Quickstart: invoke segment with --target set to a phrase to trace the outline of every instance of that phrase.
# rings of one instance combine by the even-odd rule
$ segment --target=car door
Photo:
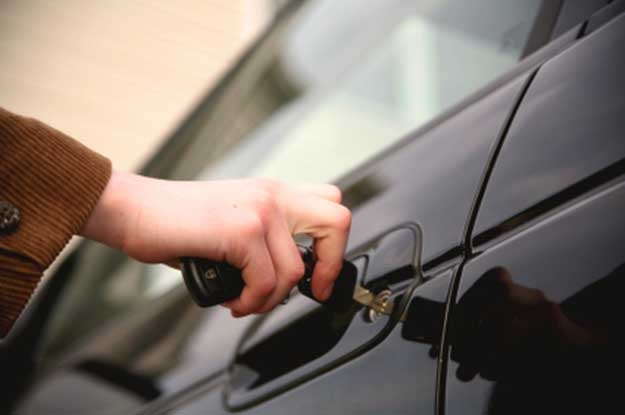
[[[529,75],[518,78],[437,126],[414,135],[409,142],[361,172],[364,177],[376,176],[389,184],[384,196],[363,206],[355,212],[353,225],[355,229],[349,251],[351,256],[366,263],[361,282],[377,292],[388,289],[391,300],[404,296],[397,304],[400,309],[413,294],[438,303],[444,303],[451,277],[459,259],[454,248],[460,244],[463,226],[492,145],[526,82]],[[432,344],[419,344],[402,338],[402,325],[384,315],[369,320],[365,309],[347,318],[344,335],[317,354],[310,353],[307,346],[326,342],[324,332],[337,325],[336,321],[347,316],[335,315],[318,323],[316,314],[307,314],[298,324],[277,315],[267,316],[267,332],[249,337],[239,350],[231,368],[225,398],[226,407],[236,410],[248,409],[253,413],[274,413],[278,411],[308,413],[330,412],[339,406],[343,412],[377,413],[382,412],[403,413],[415,410],[432,411],[435,401],[437,361],[431,355]],[[445,166],[446,175],[438,174],[403,185],[405,171],[414,163]],[[438,208],[450,191],[435,192],[452,185],[455,203],[441,216]],[[449,151],[457,140],[470,140],[476,149],[467,153]],[[292,359],[296,364],[278,371],[277,367]],[[423,262],[427,271],[424,276],[420,270]],[[200,408],[204,398],[192,407]],[[419,194],[431,196],[420,200]],[[439,252],[448,254],[442,260]],[[414,393],[415,381],[419,392]]]
[[[475,219],[470,228],[471,249],[457,284],[447,335],[449,358],[446,368],[445,414],[487,413],[568,413],[609,412],[619,405],[619,383],[613,381],[623,368],[620,301],[625,275],[625,125],[623,119],[625,108],[624,84],[625,56],[620,51],[625,40],[625,15],[616,13],[617,17],[596,31],[595,19],[604,19],[601,14],[588,22],[593,31],[571,48],[548,61],[538,71],[511,125],[491,172]]]
[[[384,192],[367,198],[356,206],[349,252],[356,262],[363,262],[361,281],[368,286],[390,288],[392,298],[402,294],[414,304],[426,304],[438,307],[430,316],[440,316],[436,322],[424,322],[421,316],[404,324],[426,324],[430,326],[407,333],[403,325],[382,316],[373,321],[367,320],[362,313],[349,315],[349,320],[338,335],[327,330],[337,326],[336,316],[329,318],[308,312],[294,319],[284,319],[289,310],[281,310],[259,323],[239,347],[225,380],[225,392],[219,382],[207,382],[187,392],[191,399],[169,402],[157,408],[165,413],[193,414],[208,411],[232,410],[253,413],[405,413],[434,411],[436,406],[437,348],[442,327],[442,314],[451,280],[461,260],[464,227],[488,159],[532,77],[536,61],[530,62],[495,87],[475,97],[470,104],[411,134],[399,144],[345,179],[341,184],[349,196],[351,189],[365,188],[372,183],[384,183]],[[418,255],[412,254],[414,246],[420,247],[425,273],[411,280],[410,267],[419,267]],[[453,151],[461,143],[472,143],[471,151]],[[419,173],[418,167],[431,174],[419,177],[408,172]]]

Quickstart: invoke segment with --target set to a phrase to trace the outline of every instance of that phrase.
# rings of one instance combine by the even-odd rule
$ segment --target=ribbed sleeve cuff
[[[36,120],[18,116],[0,108],[0,201],[8,202],[20,210],[20,223],[12,233],[0,235],[0,335],[4,335],[23,308],[37,284],[43,271],[48,267],[74,234],[80,230],[97,202],[110,177],[111,165],[108,160],[58,131]]]

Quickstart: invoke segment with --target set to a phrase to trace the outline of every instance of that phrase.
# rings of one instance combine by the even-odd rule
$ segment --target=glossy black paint
[[[625,54],[620,53],[625,42],[625,15],[621,15],[598,35],[594,33],[543,65],[538,72],[511,126],[496,163],[479,212],[475,228],[478,243],[493,237],[514,225],[506,221],[519,222],[531,217],[531,209],[552,197],[560,204],[566,196],[560,192],[571,188],[585,179],[606,169],[623,159],[625,152],[625,124],[621,121],[625,110],[625,95],[617,87],[622,84],[625,71]]]
[[[559,15],[558,22],[552,30],[552,40],[558,37],[580,22],[584,20],[595,12],[608,4],[611,0],[570,0],[562,3]]]
[[[586,26],[585,31],[586,34],[589,34],[598,29],[602,27],[616,17],[625,11],[625,0],[617,0],[612,2],[607,6],[603,8],[596,13],[591,16]]]
[[[618,377],[625,362],[622,353],[623,341],[620,306],[625,275],[625,215],[618,213],[625,211],[625,183],[622,176],[606,187],[593,192],[580,202],[557,210],[538,223],[495,245],[468,262],[464,268],[452,323],[451,360],[447,376],[446,414],[486,413],[604,413],[620,406]],[[457,321],[469,321],[472,329],[467,331],[458,326]],[[505,271],[492,271],[501,266]]]
[[[419,343],[406,340],[401,336],[401,326],[397,325],[382,342],[369,352],[350,361],[334,371],[329,372],[259,405],[255,406],[245,413],[264,414],[287,413],[338,413],[361,413],[365,414],[396,413],[432,413],[434,407],[435,385],[433,381],[436,375],[437,361],[431,350],[431,345],[427,343]],[[447,270],[438,275],[416,289],[414,294],[438,302],[444,302],[453,270]],[[175,414],[193,414],[204,413],[208,408],[216,414],[223,413],[217,406],[219,399],[219,391],[215,390],[200,397],[187,405],[176,407]]]
[[[619,351],[623,344],[617,306],[625,275],[625,222],[621,214],[625,199],[623,130],[623,94],[611,92],[609,88],[622,82],[619,71],[612,72],[613,66],[623,66],[622,54],[610,53],[625,31],[622,20],[602,29],[602,37],[584,39],[542,67],[521,105],[489,181],[472,242],[476,245],[463,269],[456,304],[448,321],[448,338],[451,351],[447,372],[445,413],[600,413],[614,410],[618,404],[618,387],[609,381],[624,365]],[[506,218],[500,225],[485,232],[480,218]],[[532,179],[538,191],[530,192],[523,184]],[[498,202],[508,197],[508,204],[495,210],[493,200]],[[504,208],[519,209],[517,214],[508,213]],[[537,151],[542,143],[547,151]]]
[[[226,391],[226,405],[233,409],[248,408],[320,375],[370,350],[382,341],[396,325],[396,320],[382,315],[373,321],[365,320],[363,306],[354,303],[351,308],[343,311],[316,307],[298,315],[293,315],[291,311],[286,309],[268,316],[240,343],[234,363],[230,368],[231,380]],[[409,295],[414,285],[423,283],[423,276],[418,269],[420,258],[421,234],[419,229],[407,224],[375,238],[362,248],[356,258],[356,263],[364,261],[358,281],[376,293],[388,287],[398,301],[403,295]],[[397,314],[401,313],[402,302],[397,301]]]
[[[454,248],[462,245],[463,230],[482,174],[494,145],[529,78],[528,73],[513,80],[445,120],[418,130],[382,157],[347,179],[343,186],[348,195],[351,187],[364,182],[380,183],[384,191],[355,208],[349,246],[359,246],[374,235],[405,222],[418,222],[423,231],[423,260],[424,264]],[[454,195],[454,202],[449,204],[447,195]]]

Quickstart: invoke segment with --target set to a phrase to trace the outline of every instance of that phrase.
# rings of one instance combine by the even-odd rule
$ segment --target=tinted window
[[[321,0],[304,9],[290,30],[282,37],[283,47],[277,54],[278,84],[293,91],[297,97],[273,113],[241,141],[233,151],[215,165],[210,165],[200,177],[267,176],[293,180],[333,181],[413,129],[424,123],[514,65],[519,59],[539,10],[540,0],[522,2],[482,0],[469,3],[455,0],[433,2],[356,0],[343,1]]]

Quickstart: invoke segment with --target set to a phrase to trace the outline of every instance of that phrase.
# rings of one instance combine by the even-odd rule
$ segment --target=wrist
[[[136,180],[138,176],[127,173],[113,171],[109,180],[95,207],[82,228],[79,234],[87,238],[124,251],[133,224],[136,220],[140,211],[140,206],[138,202]]]

